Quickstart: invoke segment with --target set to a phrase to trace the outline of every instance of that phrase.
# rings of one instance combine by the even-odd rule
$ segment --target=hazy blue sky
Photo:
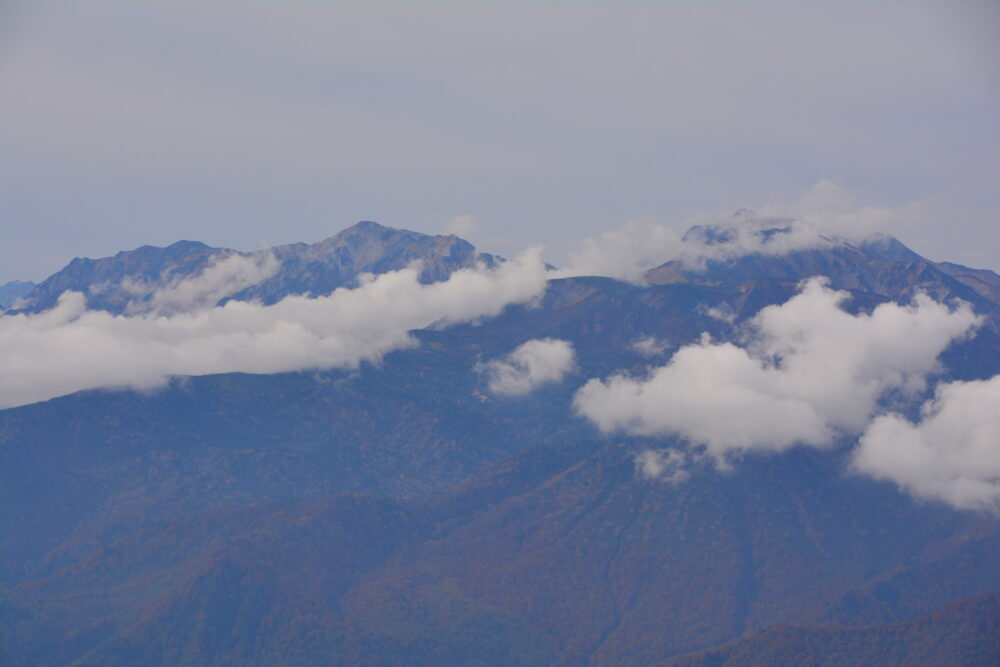
[[[580,239],[643,216],[670,223],[701,211],[729,210],[793,197],[820,180],[832,179],[879,207],[923,203],[925,222],[895,233],[929,257],[1000,269],[1000,15],[994,2],[770,3],[546,3],[208,3],[5,2],[0,10],[0,280],[43,278],[77,255],[101,256],[146,243],[162,245],[183,238],[243,249],[324,238],[362,218],[432,233],[450,228],[464,231],[486,249],[509,253],[531,242],[544,242],[554,263]]]

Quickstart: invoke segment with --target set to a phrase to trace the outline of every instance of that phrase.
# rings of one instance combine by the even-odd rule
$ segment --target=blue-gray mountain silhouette
[[[325,240],[312,244],[299,243],[280,246],[252,253],[238,253],[253,258],[272,253],[279,265],[274,275],[229,297],[242,300],[258,299],[264,303],[273,303],[290,294],[325,295],[340,287],[354,287],[362,273],[378,274],[405,268],[419,260],[421,282],[432,282],[445,279],[455,270],[483,264],[492,267],[499,258],[475,250],[471,244],[455,236],[435,236],[391,228],[367,221],[358,223]],[[101,259],[77,258],[29,292],[20,310],[27,312],[40,312],[54,306],[60,294],[69,289],[86,294],[88,307],[118,314],[140,309],[155,289],[183,279],[196,277],[214,262],[237,253],[232,249],[210,247],[200,242],[180,241],[164,248],[145,246]]]
[[[1000,372],[1000,339],[995,332],[997,274],[923,259],[892,238],[872,242],[711,263],[697,271],[669,263],[650,271],[648,287],[595,277],[553,280],[540,304],[510,307],[498,317],[441,330],[414,332],[422,344],[355,371],[190,377],[156,393],[89,391],[0,412],[0,657],[3,664],[657,664],[895,664],[922,656],[942,664],[995,664],[1000,528],[998,518],[915,501],[891,485],[848,473],[846,448],[793,450],[781,455],[748,455],[729,472],[696,462],[683,484],[666,484],[637,475],[634,455],[644,447],[684,446],[673,439],[604,438],[573,412],[570,398],[584,380],[624,369],[640,373],[707,331],[717,340],[735,340],[746,318],[793,295],[800,280],[819,274],[853,295],[848,307],[863,311],[888,300],[907,301],[919,288],[939,298],[964,298],[992,322],[942,354],[942,380],[987,378]],[[317,245],[286,246],[275,282],[241,297],[268,300],[350,284],[360,272],[390,270],[422,258],[428,281],[478,261],[496,261],[454,237],[432,237],[362,224]],[[539,336],[571,340],[577,351],[578,374],[520,400],[490,396],[474,366]],[[189,243],[70,265],[34,297],[109,278],[201,267],[219,250]],[[631,346],[646,335],[664,342],[664,353],[652,362]],[[733,314],[732,323],[708,315],[712,309]]]

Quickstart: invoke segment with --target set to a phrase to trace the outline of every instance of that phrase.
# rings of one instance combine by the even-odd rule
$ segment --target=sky
[[[0,279],[41,280],[77,256],[103,256],[142,245],[189,239],[244,250],[325,238],[361,219],[431,233],[457,232],[488,250],[511,256],[531,243],[544,243],[546,259],[561,266],[583,240],[640,220],[681,226],[698,215],[793,200],[819,183],[833,182],[875,208],[922,211],[889,230],[926,257],[1000,270],[1000,9],[993,3],[952,2],[810,3],[395,3],[4,2],[0,7]]]

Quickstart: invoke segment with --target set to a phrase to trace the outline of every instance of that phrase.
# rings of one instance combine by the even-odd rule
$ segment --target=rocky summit
[[[455,236],[434,236],[386,227],[374,222],[362,221],[316,244],[298,243],[247,253],[225,248],[214,248],[195,241],[179,241],[164,248],[145,246],[101,259],[75,258],[62,270],[19,294],[24,300],[17,305],[20,312],[41,312],[54,306],[62,292],[77,291],[86,295],[88,307],[117,314],[142,311],[156,291],[204,274],[206,270],[227,260],[242,260],[253,269],[245,277],[246,286],[225,296],[239,300],[261,299],[264,303],[273,303],[288,295],[303,294],[325,295],[340,287],[355,287],[360,276],[403,269],[417,262],[423,282],[442,280],[455,270],[475,266],[478,262],[492,267],[498,258],[475,250],[471,244]]]

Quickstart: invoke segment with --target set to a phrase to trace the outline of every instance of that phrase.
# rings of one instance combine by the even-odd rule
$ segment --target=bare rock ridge
[[[364,220],[316,244],[294,243],[254,252],[240,252],[192,241],[179,241],[166,247],[145,246],[100,259],[77,258],[41,283],[7,283],[0,308],[10,307],[19,299],[18,312],[40,312],[54,306],[60,294],[69,289],[85,293],[88,307],[116,313],[141,312],[156,290],[202,274],[212,266],[236,255],[270,269],[260,279],[220,299],[259,300],[269,305],[291,294],[324,295],[340,287],[355,287],[361,274],[379,274],[404,268],[419,260],[422,283],[445,280],[453,271],[482,263],[490,267],[502,260],[453,235],[431,235],[388,227]],[[752,252],[728,258],[709,260],[696,269],[675,258],[645,272],[644,279],[652,285],[684,284],[749,288],[760,281],[793,282],[815,275],[827,276],[834,288],[862,291],[893,299],[908,299],[921,290],[940,300],[964,299],[990,318],[990,325],[1000,333],[1000,276],[992,271],[927,260],[891,236],[879,235],[859,244],[831,241],[825,246],[787,252]],[[711,247],[733,242],[731,228],[696,225],[687,231],[685,240]],[[757,231],[763,248],[778,241],[789,231],[789,221],[774,220]]]
[[[988,325],[1000,333],[1000,275],[988,270],[974,269],[947,262],[934,262],[919,255],[891,236],[879,235],[858,244],[831,241],[828,245],[784,252],[752,252],[724,259],[709,259],[701,266],[688,266],[683,260],[675,259],[647,271],[643,276],[648,283],[656,285],[683,284],[748,288],[762,281],[795,282],[816,275],[825,276],[834,288],[868,293],[895,300],[908,301],[918,292],[925,292],[939,301],[963,300],[972,304],[978,313],[988,316]],[[687,232],[684,239],[696,241],[709,247],[732,241],[726,229],[697,226]],[[764,247],[788,229],[778,225],[760,231]]]
[[[290,294],[326,294],[339,287],[353,287],[362,273],[380,274],[405,268],[417,260],[421,263],[420,280],[426,283],[444,280],[455,270],[474,267],[478,262],[493,267],[500,259],[492,255],[478,252],[470,243],[455,236],[430,235],[386,227],[374,222],[362,221],[327,239],[311,245],[302,243],[276,247],[271,250],[281,266],[274,276],[235,295],[237,299],[259,298],[265,303],[272,303]]]
[[[182,280],[199,276],[213,264],[237,255],[263,265],[268,254],[278,261],[276,269],[262,281],[229,296],[242,300],[259,299],[266,303],[273,303],[290,294],[326,294],[339,287],[353,287],[362,273],[378,274],[405,268],[417,260],[421,262],[421,281],[428,282],[443,280],[453,271],[482,263],[492,267],[500,258],[477,251],[470,243],[455,236],[430,235],[387,227],[374,222],[362,221],[316,244],[296,243],[250,253],[241,253],[231,249],[212,247],[193,241],[180,241],[165,247],[145,246],[100,259],[75,258],[63,269],[36,286],[24,296],[23,312],[39,312],[53,307],[65,290],[84,292],[90,308],[122,313],[138,310],[155,290]]]
[[[213,248],[196,241],[180,241],[163,248],[147,245],[128,251],[122,251],[111,257],[95,259],[76,257],[67,266],[40,283],[27,295],[19,310],[26,312],[41,312],[54,306],[62,293],[68,290],[80,291],[87,295],[89,307],[117,313],[124,312],[126,305],[135,298],[134,285],[159,284],[175,277],[194,275],[203,270],[215,257],[233,252],[219,248]]]

